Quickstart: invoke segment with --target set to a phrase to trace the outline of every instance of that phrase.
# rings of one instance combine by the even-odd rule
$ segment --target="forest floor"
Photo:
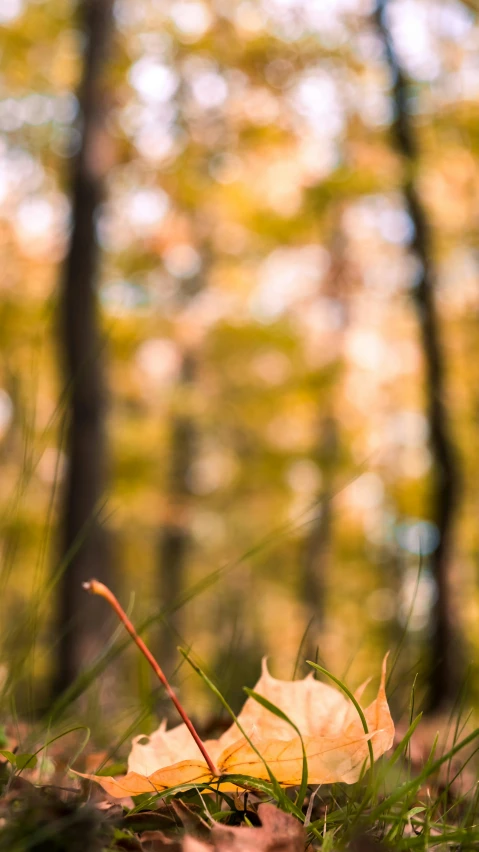
[[[178,649],[226,711],[202,731],[195,728],[159,666],[109,589],[91,580],[114,607],[131,637],[156,673],[184,723],[167,730],[162,726],[153,734],[134,738],[126,765],[128,741],[137,728],[133,725],[110,750],[115,726],[108,726],[101,747],[100,719],[94,715],[93,733],[83,722],[60,728],[67,718],[78,718],[79,690],[63,700],[36,725],[23,723],[14,714],[0,729],[0,852],[227,852],[303,852],[307,849],[331,852],[417,851],[460,852],[479,849],[479,728],[474,729],[465,710],[465,687],[448,716],[431,718],[415,712],[415,679],[405,720],[394,725],[387,699],[387,672],[390,678],[400,651],[391,663],[384,657],[376,699],[363,710],[360,704],[362,687],[354,693],[332,673],[311,661],[312,672],[301,680],[279,681],[270,674],[265,660],[255,689],[245,689],[247,699],[237,716],[217,687],[184,648]],[[80,679],[81,689],[98,681],[97,664]],[[100,664],[105,666],[112,655],[107,654]],[[334,688],[317,677],[333,680]],[[119,756],[125,762],[111,764]]]
[[[72,773],[70,764],[88,771],[102,760],[102,753],[86,752],[76,759],[78,744],[73,733],[53,741],[46,756],[42,750],[37,755],[21,753],[13,725],[5,727],[0,768],[0,849],[10,852],[120,852],[273,852],[303,852],[305,848],[362,852],[377,850],[466,850],[479,848],[479,792],[474,758],[479,745],[479,731],[462,730],[458,720],[452,725],[416,719],[408,729],[397,733],[393,749],[368,769],[358,783],[326,785],[308,790],[299,808],[297,788],[280,789],[273,784],[245,777],[243,789],[227,793],[208,785],[192,785],[151,796],[147,794],[119,800],[111,798],[99,786]],[[106,774],[121,771],[111,766]],[[439,737],[433,733],[441,726]]]

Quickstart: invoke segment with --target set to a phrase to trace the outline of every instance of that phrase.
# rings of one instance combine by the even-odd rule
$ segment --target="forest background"
[[[116,627],[103,603],[85,596],[80,583],[95,575],[111,584],[138,624],[149,621],[144,634],[200,719],[209,716],[211,698],[179,663],[176,647],[181,639],[213,674],[236,707],[244,684],[255,683],[264,653],[280,678],[305,673],[304,658],[317,659],[355,683],[377,671],[385,650],[401,648],[390,701],[399,713],[418,671],[418,701],[433,711],[452,701],[466,678],[478,700],[479,591],[478,587],[479,271],[479,26],[474,4],[453,0],[141,0],[2,0],[0,11],[0,209],[1,276],[0,437],[2,687],[8,706],[23,715],[60,703],[63,695],[83,696],[83,711],[124,725],[164,707],[146,669],[130,648],[106,669]]]

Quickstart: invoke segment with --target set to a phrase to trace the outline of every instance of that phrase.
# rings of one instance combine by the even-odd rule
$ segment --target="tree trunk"
[[[109,48],[113,27],[112,0],[82,0],[79,9],[85,42],[82,77],[78,93],[82,136],[80,149],[73,163],[71,178],[72,230],[61,282],[59,306],[59,331],[63,371],[66,390],[68,426],[66,444],[67,468],[62,505],[60,544],[60,557],[63,568],[59,582],[58,618],[59,648],[54,684],[55,696],[71,684],[101,640],[104,609],[82,591],[81,583],[93,576],[105,579],[108,572],[105,536],[98,521],[99,503],[103,492],[105,479],[104,394],[102,368],[102,349],[96,293],[100,258],[95,229],[95,219],[104,191],[105,156],[107,139],[104,127],[106,108],[102,74]]]
[[[416,186],[415,177],[418,164],[418,153],[415,134],[408,107],[408,83],[397,56],[387,21],[387,0],[379,0],[375,12],[375,20],[392,78],[392,92],[395,114],[392,130],[395,145],[404,161],[403,193],[406,208],[415,229],[411,247],[420,265],[420,276],[411,290],[418,320],[425,367],[425,387],[433,469],[431,519],[436,524],[439,535],[439,542],[430,562],[437,589],[437,599],[432,611],[428,709],[431,713],[455,698],[459,677],[457,639],[450,598],[449,581],[453,528],[460,489],[458,465],[451,435],[446,403],[445,380],[445,360],[441,340],[440,324],[435,301],[436,272],[432,255],[430,226]]]
[[[332,503],[334,484],[334,470],[337,459],[338,430],[335,418],[329,414],[320,418],[318,433],[318,443],[315,459],[321,471],[323,482],[318,498],[317,514],[311,525],[309,534],[304,544],[302,567],[302,580],[301,597],[309,617],[310,628],[306,637],[302,655],[305,659],[314,660],[319,648],[319,635],[323,628],[325,609],[325,597],[327,577],[329,572],[333,518]]]
[[[188,410],[180,410],[172,417],[166,500],[167,500],[166,514],[159,538],[159,552],[160,598],[161,608],[167,611],[177,600],[184,588],[185,582],[185,568],[190,540],[188,512],[190,497],[190,489],[188,476],[195,453],[195,441],[196,431],[192,416]],[[174,670],[176,658],[177,635],[181,627],[181,614],[179,610],[169,614],[161,629],[159,650],[162,665],[169,674]],[[178,390],[181,396],[192,388],[196,379],[196,354],[192,351],[186,350],[183,354]]]
[[[322,401],[318,413],[318,438],[315,450],[315,460],[321,472],[322,482],[318,495],[318,514],[312,525],[304,546],[302,565],[302,581],[301,596],[312,625],[305,640],[306,659],[315,659],[319,646],[318,639],[324,625],[327,581],[332,543],[333,523],[333,501],[339,458],[340,433],[338,422],[334,414],[334,400]],[[337,332],[337,355],[330,368],[336,375],[341,369],[343,340],[349,319],[348,300],[356,275],[349,262],[345,239],[341,227],[342,205],[338,204],[332,214],[332,231],[330,243],[331,266],[327,278],[322,287],[322,291],[326,297],[337,302],[343,314],[341,325]]]

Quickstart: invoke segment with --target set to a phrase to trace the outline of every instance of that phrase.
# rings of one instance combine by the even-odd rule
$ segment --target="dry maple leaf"
[[[245,738],[235,723],[216,740],[205,741],[204,746],[217,768],[218,775],[213,775],[184,723],[168,731],[164,722],[145,742],[141,736],[134,740],[128,763],[128,773],[122,777],[86,776],[96,781],[113,797],[158,792],[174,786],[214,782],[221,776],[241,774],[268,781],[270,777],[266,765],[283,786],[295,786],[301,783],[303,759],[301,739],[290,725],[250,697],[239,714],[238,721],[249,739]],[[384,659],[378,696],[364,712],[369,733],[365,733],[356,708],[341,692],[313,678],[312,674],[300,681],[281,681],[271,677],[264,660],[262,673],[254,691],[282,710],[300,731],[308,762],[308,783],[317,785],[338,782],[352,783],[358,780],[364,763],[369,759],[369,740],[375,760],[392,746],[394,729],[385,693],[386,659]]]
[[[264,803],[259,805],[258,812],[261,822],[261,827],[250,827],[242,826],[232,827],[216,825],[211,832],[211,838],[215,852],[269,852],[304,852],[305,844],[305,832],[303,826],[295,817],[280,810],[272,804]]]
[[[143,832],[140,836],[142,847],[146,852],[304,852],[305,844],[305,832],[301,823],[291,815],[281,811],[272,804],[262,803],[257,807],[262,826],[256,827],[241,826],[231,827],[216,823],[212,829],[207,843],[188,834],[181,839],[172,839],[158,831]]]

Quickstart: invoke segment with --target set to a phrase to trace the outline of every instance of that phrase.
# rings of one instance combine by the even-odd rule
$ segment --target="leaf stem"
[[[170,685],[163,671],[154,657],[136,631],[134,626],[128,617],[115,596],[107,586],[97,580],[93,579],[82,584],[84,589],[89,592],[103,597],[109,603],[140,650],[147,660],[165,689],[169,697],[175,706],[179,714],[189,731],[207,764],[213,776],[218,776],[218,772],[194,726]]]

